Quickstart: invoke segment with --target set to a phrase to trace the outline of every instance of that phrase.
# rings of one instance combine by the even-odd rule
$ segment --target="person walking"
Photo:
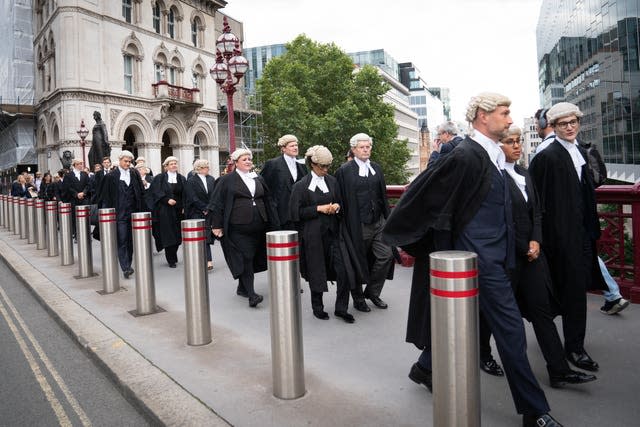
[[[211,231],[208,206],[211,202],[216,180],[209,174],[209,161],[202,159],[198,159],[193,163],[194,172],[187,180],[184,193],[185,204],[185,219],[204,219],[206,224],[208,225],[206,234],[207,238],[205,246],[207,261],[207,267],[209,271],[213,270],[212,254],[210,245],[214,243],[215,239]]]

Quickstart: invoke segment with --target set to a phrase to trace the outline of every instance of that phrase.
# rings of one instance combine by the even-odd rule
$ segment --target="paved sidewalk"
[[[102,278],[74,279],[78,272],[77,264],[61,268],[59,257],[48,258],[45,250],[39,250],[3,229],[0,233],[0,254],[86,350],[92,354],[129,396],[159,423],[170,425],[307,426],[432,426],[432,398],[426,389],[411,382],[406,376],[419,351],[404,341],[411,269],[397,267],[395,280],[387,282],[382,296],[391,308],[364,313],[353,311],[357,323],[350,325],[332,316],[335,287],[325,297],[325,306],[332,319],[322,322],[311,315],[308,287],[302,296],[305,367],[307,394],[301,399],[285,401],[272,396],[268,285],[266,272],[256,275],[256,289],[266,297],[258,309],[250,309],[246,300],[235,295],[235,284],[227,269],[218,245],[214,246],[214,270],[209,276],[214,343],[194,348],[186,345],[183,267],[181,261],[176,269],[169,269],[162,254],[154,254],[157,303],[167,312],[135,318],[127,312],[135,308],[135,279],[120,279],[126,290],[104,297],[95,292],[102,288]],[[640,311],[634,304],[618,316],[605,316],[598,311],[603,298],[591,294],[588,298],[588,351],[601,365],[598,382],[558,390],[549,388],[545,365],[530,327],[527,325],[530,360],[552,406],[552,414],[567,426],[613,425],[634,426],[640,422],[640,373],[636,366],[640,348]],[[482,419],[485,426],[517,426],[522,422],[515,412],[506,381],[482,373]],[[93,242],[94,271],[101,271],[99,242]]]

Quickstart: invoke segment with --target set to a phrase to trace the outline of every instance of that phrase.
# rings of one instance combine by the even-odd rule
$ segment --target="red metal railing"
[[[608,268],[619,284],[622,296],[635,303],[640,303],[640,184],[634,185],[607,185],[599,187],[596,191],[596,195],[602,227],[602,233],[598,243],[598,250]],[[388,185],[387,190],[387,197],[391,199],[399,199],[406,190],[407,185]],[[412,265],[412,258],[401,252],[402,265],[408,266]]]
[[[160,81],[152,84],[154,97],[158,97],[161,92],[160,86],[166,86],[167,89],[166,92],[168,94],[169,98],[187,102],[194,102],[194,94],[200,91],[196,88],[186,88],[170,84],[165,81]]]

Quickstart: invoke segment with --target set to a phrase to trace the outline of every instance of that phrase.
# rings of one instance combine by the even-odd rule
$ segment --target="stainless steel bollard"
[[[57,213],[58,209],[58,202],[54,201],[45,201],[46,218],[47,238],[47,242],[48,256],[50,257],[59,256],[58,233],[58,217]]]
[[[27,208],[26,204],[27,200],[26,198],[20,198],[19,200],[20,234],[20,239],[27,239]]]
[[[103,294],[108,294],[116,292],[120,289],[119,278],[119,269],[117,253],[117,241],[116,218],[115,208],[105,208],[98,211],[100,238],[102,256]]]
[[[13,226],[12,231],[14,235],[19,235],[20,233],[20,217],[19,206],[20,206],[19,202],[21,198],[13,195],[12,200],[13,223]]]
[[[187,344],[194,346],[209,344],[212,340],[210,314],[208,280],[205,246],[207,238],[205,232],[205,221],[201,219],[181,221],[181,227],[184,264],[184,277],[187,332]]]
[[[14,229],[15,223],[13,207],[13,198],[12,196],[8,196],[6,197],[7,201],[7,221],[8,229],[12,234]]]
[[[61,265],[64,266],[74,264],[73,244],[72,233],[72,208],[71,203],[59,202],[59,221],[60,243],[60,249]]]
[[[5,207],[6,205],[5,195],[0,194],[0,226],[4,228],[6,225]]]
[[[156,312],[155,284],[153,267],[152,262],[152,242],[151,237],[152,221],[150,212],[142,212],[140,213],[132,213],[132,223],[133,241],[134,261],[136,268],[135,276],[136,290],[136,314],[141,315],[152,314]]]
[[[45,201],[41,199],[36,199],[35,204],[35,213],[36,235],[36,248],[40,250],[47,248],[46,241],[45,210]]]
[[[473,427],[481,425],[478,327],[478,288],[477,255],[471,252],[455,251],[446,251],[430,253],[431,316],[433,391],[433,426],[460,426]]]
[[[295,399],[301,397],[305,394],[304,361],[301,316],[298,233],[294,231],[275,231],[266,233],[268,266],[271,304],[270,311],[273,392],[274,396],[281,399]]]
[[[78,275],[73,277],[77,279],[92,277],[96,275],[93,271],[92,246],[90,228],[90,205],[80,205],[76,207],[75,217],[76,219],[76,235],[78,255],[78,267],[79,265]]]
[[[26,199],[26,207],[27,229],[27,241],[30,245],[36,243],[36,238],[35,205],[35,199]]]

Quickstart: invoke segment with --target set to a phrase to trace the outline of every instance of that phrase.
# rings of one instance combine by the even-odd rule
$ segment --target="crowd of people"
[[[521,130],[512,124],[509,98],[491,92],[472,97],[465,115],[471,129],[464,138],[451,121],[437,127],[436,148],[425,170],[412,182],[394,210],[390,210],[382,166],[370,160],[374,139],[362,132],[351,137],[348,158],[333,175],[328,174],[335,158],[323,145],[311,146],[300,160],[297,136],[284,134],[277,143],[282,155],[267,161],[259,174],[255,172],[251,150],[243,148],[231,153],[232,170],[217,179],[209,175],[209,161],[198,159],[185,178],[178,169],[179,158],[171,156],[162,160],[163,171],[154,176],[141,157],[135,161],[132,152],[122,150],[114,167],[107,156],[90,174],[80,159],[72,160],[72,169],[55,174],[20,175],[10,190],[12,195],[68,202],[74,206],[92,203],[99,208],[116,208],[118,257],[125,279],[133,275],[131,217],[133,212],[152,211],[155,248],[164,253],[169,268],[177,267],[181,219],[204,219],[207,226],[206,257],[209,271],[214,269],[210,245],[219,240],[229,271],[237,282],[236,294],[255,308],[265,299],[254,287],[254,275],[267,269],[265,233],[272,230],[298,230],[301,275],[308,282],[313,315],[320,320],[329,320],[323,298],[330,282],[337,282],[334,315],[348,323],[356,322],[349,310],[350,295],[354,310],[371,312],[367,300],[380,310],[389,308],[382,296],[385,281],[394,277],[394,253],[399,247],[415,257],[406,340],[422,351],[410,369],[409,379],[432,389],[430,302],[428,265],[429,253],[442,250],[472,251],[478,255],[480,319],[480,366],[487,374],[506,376],[517,411],[523,415],[523,426],[561,426],[549,413],[549,404],[528,362],[523,318],[530,321],[547,366],[551,387],[595,381],[599,365],[586,351],[586,291],[593,289],[604,290],[603,314],[616,314],[629,306],[597,254],[595,245],[600,233],[594,189],[603,183],[607,173],[596,149],[578,141],[582,113],[576,105],[564,101],[535,113],[536,123],[543,142],[538,147],[528,170],[519,164],[522,153]],[[492,356],[489,337],[493,335],[503,367]],[[562,319],[562,338],[553,320],[557,315]]]

